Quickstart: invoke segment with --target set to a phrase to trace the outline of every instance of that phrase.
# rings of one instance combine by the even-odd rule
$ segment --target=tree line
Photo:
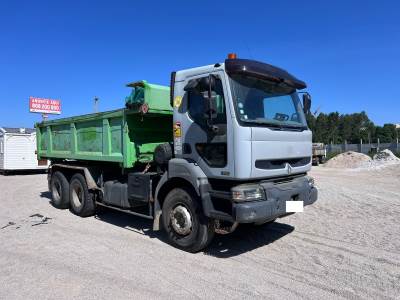
[[[347,114],[340,114],[337,112],[332,112],[328,114],[321,113],[317,116],[310,114],[306,115],[308,125],[313,132],[313,142],[322,142],[326,144],[331,143],[336,144],[340,144],[345,142],[349,143],[360,143],[361,138],[364,143],[376,143],[378,139],[382,143],[396,142],[396,139],[400,137],[400,129],[396,129],[395,124],[385,124],[382,126],[377,126],[372,122],[364,111],[359,113]]]

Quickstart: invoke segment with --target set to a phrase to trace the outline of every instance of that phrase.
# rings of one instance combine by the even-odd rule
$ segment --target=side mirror
[[[214,75],[209,75],[209,76],[201,78],[199,82],[199,88],[200,92],[211,91],[215,90],[216,83],[216,79]]]
[[[211,97],[209,97],[208,92],[202,92],[205,103],[204,108],[204,117],[207,119],[215,119],[217,116],[217,109],[216,94],[213,90],[211,93]]]
[[[309,93],[304,93],[303,96],[303,110],[305,114],[311,113],[310,112],[311,106],[312,100],[311,102],[311,97]]]
[[[198,84],[198,79],[193,79],[189,81],[184,88],[184,91],[187,92],[193,91],[197,88]]]

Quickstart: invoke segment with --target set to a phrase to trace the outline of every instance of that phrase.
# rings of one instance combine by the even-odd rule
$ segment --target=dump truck
[[[310,110],[311,98],[308,93],[303,93],[303,106],[300,100],[298,91],[306,88],[306,84],[283,69],[258,61],[238,58],[232,54],[224,62],[172,72],[169,87],[151,84],[146,81],[138,81],[127,85],[132,89],[123,108],[117,110],[46,121],[37,123],[37,159],[49,159],[51,163],[48,174],[48,183],[53,205],[58,208],[68,208],[75,214],[82,217],[92,216],[103,206],[152,220],[152,227],[155,231],[163,229],[172,245],[188,252],[197,252],[208,246],[215,233],[230,233],[241,223],[260,225],[302,210],[317,200],[317,192],[313,178],[306,174],[311,169],[312,134],[307,125],[305,115]]]
[[[324,143],[313,143],[312,146],[312,164],[316,166],[317,166],[320,164],[325,163],[326,159],[327,151]]]

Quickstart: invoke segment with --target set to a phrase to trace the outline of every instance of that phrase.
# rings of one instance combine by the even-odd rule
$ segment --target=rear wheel
[[[64,174],[59,171],[55,171],[57,172],[52,173],[50,182],[51,202],[53,206],[60,209],[64,209],[69,207],[69,185],[68,181],[64,175]]]
[[[198,201],[198,197],[189,189],[177,188],[170,191],[166,197],[163,205],[162,214],[163,226],[167,233],[169,240],[173,246],[189,252],[197,252],[208,246],[214,236],[215,226],[214,220],[207,218],[203,213]]]
[[[95,212],[95,206],[94,197],[93,193],[89,192],[85,178],[82,174],[77,173],[71,178],[70,185],[70,208],[73,213],[82,217],[92,216]]]

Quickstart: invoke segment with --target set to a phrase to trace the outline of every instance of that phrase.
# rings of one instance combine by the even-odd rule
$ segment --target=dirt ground
[[[400,166],[396,165],[377,170],[356,171],[315,167],[311,172],[319,189],[319,200],[312,206],[306,207],[305,211],[279,220],[274,224],[257,228],[242,226],[232,235],[218,236],[205,252],[191,254],[180,251],[168,245],[163,234],[151,232],[151,222],[122,213],[110,211],[97,217],[80,218],[65,210],[57,210],[50,205],[47,189],[46,175],[28,175],[0,176],[0,299],[65,299],[73,298],[96,299],[123,299],[136,297],[163,298],[240,298],[287,299],[296,298],[319,299],[343,298],[352,299],[400,299]],[[36,214],[50,218],[41,223],[42,218]]]

